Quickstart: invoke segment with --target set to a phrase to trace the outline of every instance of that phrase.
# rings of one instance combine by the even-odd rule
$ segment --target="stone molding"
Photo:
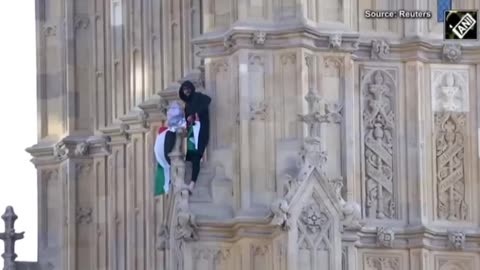
[[[378,59],[391,62],[406,61],[419,61],[433,63],[460,63],[465,64],[480,63],[480,43],[453,44],[440,40],[421,38],[387,39],[380,40],[376,37],[362,36],[357,32],[346,31],[342,32],[333,32],[312,27],[302,23],[278,27],[260,26],[250,26],[236,25],[224,33],[207,33],[191,41],[198,47],[197,56],[202,57],[216,57],[229,55],[240,49],[258,49],[258,45],[252,42],[252,35],[261,30],[268,37],[262,45],[261,50],[268,50],[294,48],[302,47],[314,51],[348,52],[352,53],[352,59],[356,61],[378,61]]]
[[[127,114],[121,117],[112,125],[100,130],[100,135],[70,135],[58,140],[45,139],[25,150],[33,156],[32,162],[36,165],[42,165],[55,164],[63,161],[69,158],[86,158],[98,156],[106,156],[111,154],[110,149],[110,145],[127,144],[130,140],[131,135],[139,133],[147,133],[151,124],[161,122],[165,120],[166,109],[168,105],[168,101],[176,99],[178,88],[177,86],[174,92],[171,88],[164,91],[172,97],[164,98],[159,95],[155,95],[151,97],[146,101],[133,109]]]
[[[110,154],[109,142],[109,138],[105,136],[95,136],[67,136],[55,143],[48,143],[42,142],[26,149],[26,151],[32,155],[32,162],[36,166],[55,164],[60,163],[65,160],[70,158],[73,159],[84,159],[97,156],[102,156]]]
[[[234,241],[241,238],[260,238],[273,239],[280,231],[269,223],[270,219],[263,217],[258,218],[221,220],[223,221],[214,220],[196,219],[198,239],[201,241]],[[394,239],[380,246],[397,249],[419,248],[423,248],[434,251],[452,251],[452,232],[444,229],[429,227],[396,227],[390,228],[385,227],[388,233],[394,233]],[[379,248],[379,227],[364,227],[357,232],[345,231],[342,235],[342,242],[355,242],[357,248]],[[480,252],[480,231],[469,230],[465,230],[461,232],[464,237],[462,240],[462,251],[467,252]]]
[[[379,234],[382,230],[376,227],[363,227],[358,234],[359,240],[356,242],[357,248],[378,248],[379,246],[398,249],[423,248],[430,250],[441,251],[448,251],[460,249],[465,252],[480,252],[480,231],[476,230],[471,230],[451,231],[444,229],[422,226],[424,227],[399,227],[389,228],[385,227],[383,235],[387,234],[394,237],[388,243],[384,241],[379,242]],[[381,237],[380,240],[385,238]]]

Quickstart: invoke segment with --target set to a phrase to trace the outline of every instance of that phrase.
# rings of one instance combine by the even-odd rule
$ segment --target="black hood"
[[[179,92],[179,97],[182,101],[187,102],[189,102],[191,99],[196,90],[194,84],[190,81],[186,80],[188,81],[183,82],[180,87]],[[187,97],[183,92],[184,87],[185,88],[187,88],[191,89],[191,94]]]

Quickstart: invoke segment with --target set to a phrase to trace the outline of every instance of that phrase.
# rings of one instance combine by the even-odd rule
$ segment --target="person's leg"
[[[192,165],[192,179],[191,177],[192,182],[196,183],[199,174],[200,168],[200,164],[201,156],[196,153],[194,154],[193,154],[191,159]]]
[[[192,191],[198,178],[199,173],[200,169],[200,164],[201,156],[195,151],[187,151],[187,153],[186,160],[191,162],[192,164],[192,172],[191,181],[189,184],[189,189]]]

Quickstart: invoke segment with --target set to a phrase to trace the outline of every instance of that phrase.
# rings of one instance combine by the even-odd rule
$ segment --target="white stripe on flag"
[[[194,139],[195,148],[198,150],[199,137],[200,127],[200,121],[195,121],[195,125],[193,125],[193,129]]]
[[[165,149],[164,151],[165,143],[165,137],[167,133],[168,130],[166,130],[159,134],[158,133],[156,140],[154,150],[157,162],[163,167],[164,171],[164,176],[165,180],[164,187],[165,193],[167,193],[169,188],[170,180],[170,165],[169,165],[165,156]]]

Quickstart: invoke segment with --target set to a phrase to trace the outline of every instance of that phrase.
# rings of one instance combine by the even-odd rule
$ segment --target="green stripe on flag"
[[[195,139],[193,129],[194,131],[193,126],[190,126],[188,130],[187,139],[187,150],[191,151],[195,151],[196,150]]]
[[[165,194],[165,188],[164,190],[165,182],[165,177],[164,168],[157,163],[157,170],[155,178],[154,188],[154,192],[155,196]]]

